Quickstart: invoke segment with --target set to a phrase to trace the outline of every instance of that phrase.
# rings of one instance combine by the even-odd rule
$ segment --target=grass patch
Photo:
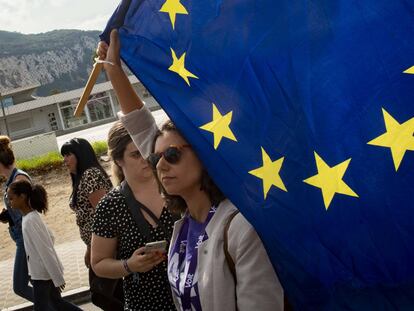
[[[28,159],[22,159],[16,161],[16,166],[21,169],[31,174],[36,174],[44,172],[59,167],[63,166],[63,158],[59,152],[51,152],[44,155],[35,157]],[[107,145],[106,141],[97,141],[92,143],[93,148],[98,157],[104,154],[106,154],[107,150]]]
[[[107,143],[106,141],[97,141],[92,143],[92,146],[94,150],[98,157],[106,153],[108,148]]]
[[[16,160],[16,166],[21,169],[29,173],[34,173],[43,172],[63,165],[63,157],[57,152],[51,152],[44,155],[27,159]]]

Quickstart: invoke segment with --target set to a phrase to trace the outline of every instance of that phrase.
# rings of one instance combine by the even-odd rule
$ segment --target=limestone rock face
[[[37,84],[41,85],[36,94],[42,96],[48,95],[52,92],[70,90],[84,86],[88,78],[93,62],[94,51],[99,40],[99,31],[57,30],[41,34],[27,35],[17,33],[0,31],[0,93],[13,89]],[[103,80],[103,76],[99,80]]]

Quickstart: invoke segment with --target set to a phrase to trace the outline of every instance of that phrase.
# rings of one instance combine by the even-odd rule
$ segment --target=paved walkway
[[[85,303],[87,304],[83,304],[79,306],[82,310],[87,311],[101,311],[101,309],[100,308],[96,306],[91,303]]]
[[[56,250],[65,270],[65,275],[66,285],[65,292],[83,287],[88,287],[88,271],[84,264],[84,258],[85,246],[81,240],[57,245]],[[15,295],[12,289],[12,278],[14,258],[3,261],[0,262],[0,310],[8,310],[8,308],[27,302],[26,300]],[[94,308],[86,305],[85,310],[99,310],[98,308]]]

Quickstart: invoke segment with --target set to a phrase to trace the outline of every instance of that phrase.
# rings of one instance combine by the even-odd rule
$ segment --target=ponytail
[[[40,213],[46,214],[48,208],[47,195],[46,191],[44,187],[40,185],[33,185],[29,182],[25,180],[20,180],[14,182],[9,185],[9,188],[14,194],[19,196],[23,194],[27,196],[28,203],[32,208]]]
[[[32,208],[36,210],[40,213],[46,214],[44,213],[46,213],[48,209],[47,194],[45,188],[42,186],[37,184],[32,186],[32,191],[31,195],[29,199],[29,202]]]

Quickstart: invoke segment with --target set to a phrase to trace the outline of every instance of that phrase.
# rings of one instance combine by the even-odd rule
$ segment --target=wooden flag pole
[[[95,63],[92,70],[84,90],[82,95],[76,107],[74,114],[75,117],[80,117],[88,100],[89,96],[103,67],[103,63],[99,62],[95,62]]]

